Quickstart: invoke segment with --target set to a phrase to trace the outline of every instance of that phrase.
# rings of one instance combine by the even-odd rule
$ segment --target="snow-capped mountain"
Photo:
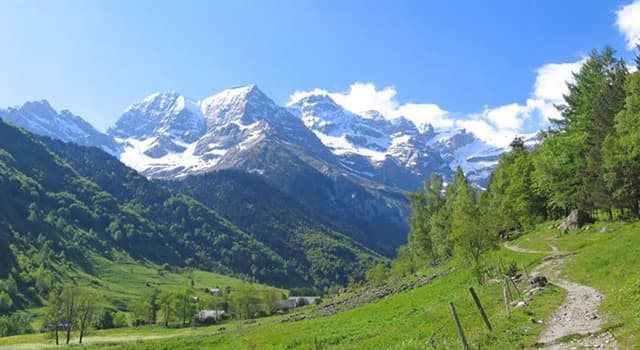
[[[190,175],[225,169],[237,169],[262,174],[276,187],[290,194],[313,211],[331,218],[349,222],[361,228],[354,238],[362,242],[376,241],[380,244],[379,251],[390,252],[405,236],[407,227],[404,218],[408,212],[407,200],[400,189],[382,184],[351,170],[297,117],[287,109],[276,104],[254,85],[228,89],[197,102],[192,101],[178,94],[155,94],[128,107],[116,124],[109,132],[125,148],[120,157],[121,161],[147,176],[166,179],[180,179]]]
[[[192,174],[235,167],[245,159],[244,154],[263,142],[290,143],[301,146],[313,154],[326,157],[329,153],[308,129],[284,108],[277,105],[254,85],[248,85],[229,89],[197,102],[176,93],[154,94],[141,101],[128,107],[112,129],[107,132],[124,146],[124,152],[119,156],[123,162],[148,176],[163,178],[180,178]],[[263,171],[259,165],[253,171]]]
[[[99,147],[119,158],[122,162],[149,177],[176,180],[195,174],[225,169],[235,169],[261,174],[275,187],[291,195],[310,210],[334,222],[343,223],[354,239],[382,253],[391,254],[406,238],[407,227],[406,218],[410,210],[405,192],[417,190],[433,171],[449,179],[459,165],[471,181],[484,187],[504,148],[494,147],[462,129],[437,130],[429,125],[417,126],[405,118],[388,119],[375,110],[359,114],[352,113],[325,95],[307,96],[284,107],[276,104],[254,84],[225,90],[199,101],[188,98],[178,93],[156,93],[128,107],[105,136],[80,118],[67,111],[57,112],[45,101],[27,103],[23,106],[0,111],[0,117],[40,134],[70,142]]]
[[[98,147],[111,154],[118,154],[120,150],[119,146],[113,139],[97,130],[83,119],[67,110],[63,110],[58,112],[45,100],[39,101],[27,102],[21,106],[0,109],[0,118],[1,118],[13,124],[24,128],[34,133],[68,142],[73,142],[81,145]]]
[[[433,171],[450,178],[458,166],[462,167],[470,180],[481,185],[485,185],[501,154],[505,149],[488,144],[463,129],[434,130],[433,126],[427,125],[419,128],[405,118],[387,119],[375,111],[369,111],[361,115],[353,113],[340,106],[327,95],[310,95],[289,104],[289,110],[300,118],[308,128],[312,130],[320,140],[336,154],[346,166],[363,175],[384,183],[408,190],[415,190]]]

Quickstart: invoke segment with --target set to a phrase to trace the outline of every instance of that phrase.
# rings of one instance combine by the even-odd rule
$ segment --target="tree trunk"
[[[71,323],[69,322],[68,324],[66,336],[66,344],[68,345],[70,343],[71,329]]]
[[[81,316],[79,327],[80,334],[79,335],[79,344],[82,344],[83,337],[85,329],[86,323],[86,321],[87,315],[85,314]]]
[[[55,327],[55,337],[56,345],[59,345],[59,321],[57,321],[57,323]]]
[[[169,318],[170,317],[168,307],[166,307],[164,314],[164,324],[165,328],[168,328],[168,324]]]

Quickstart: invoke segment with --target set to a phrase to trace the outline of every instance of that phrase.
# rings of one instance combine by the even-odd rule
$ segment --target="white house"
[[[218,321],[223,318],[225,314],[225,310],[201,310],[198,314],[198,321],[201,322],[214,322]]]

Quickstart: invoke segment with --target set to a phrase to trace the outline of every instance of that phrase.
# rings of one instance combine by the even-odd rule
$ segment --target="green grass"
[[[66,271],[66,278],[73,280],[78,284],[85,285],[99,292],[102,297],[98,302],[102,303],[104,307],[119,310],[126,310],[130,302],[152,289],[180,291],[188,288],[194,296],[203,297],[207,295],[203,289],[218,287],[222,289],[228,286],[234,289],[244,281],[239,279],[210,272],[193,269],[190,273],[180,272],[163,271],[161,267],[150,263],[144,264],[127,258],[118,263],[96,255],[91,255],[93,269],[90,274],[76,268]],[[154,337],[173,336],[183,334],[185,330],[168,330],[160,327],[152,328],[131,328],[94,332],[101,337],[108,336],[114,336],[118,339],[144,335],[150,331]],[[54,343],[41,334],[30,334],[13,337],[0,338],[0,349],[3,345],[12,344],[31,344],[37,349],[45,343]],[[33,328],[37,330],[41,327],[44,311],[43,307],[34,307],[24,311],[34,316]],[[195,283],[192,289],[189,275],[193,277]],[[257,285],[261,288],[274,288],[264,285]]]
[[[497,283],[478,287],[466,270],[458,269],[423,286],[335,315],[290,323],[280,323],[281,316],[258,319],[256,323],[234,321],[209,327],[178,329],[166,329],[155,327],[130,328],[95,332],[86,339],[93,349],[194,349],[203,348],[226,349],[434,349],[461,347],[448,305],[449,301],[454,301],[471,349],[513,349],[533,347],[544,326],[529,320],[548,319],[562,302],[565,294],[561,289],[551,286],[535,297],[529,307],[512,309],[512,318],[506,318],[501,286]],[[520,238],[514,243],[523,247],[550,252],[550,244],[561,250],[575,255],[572,261],[564,265],[564,278],[596,288],[606,296],[600,311],[606,321],[606,327],[616,336],[621,348],[640,348],[640,238],[640,223],[599,223],[586,230],[565,234],[551,228],[548,222]],[[127,297],[133,288],[149,281],[163,286],[180,288],[188,281],[184,275],[167,273],[160,278],[155,268],[134,267],[134,279],[123,280],[120,273],[131,273],[129,264],[113,264],[99,274],[103,283],[114,283],[110,288],[114,298]],[[492,258],[506,264],[515,260],[520,268],[524,264],[529,272],[539,263],[544,254],[526,254],[500,249]],[[34,348],[51,342],[39,334],[0,339],[0,349],[11,348],[21,349]],[[470,284],[476,289],[495,331],[487,332],[468,292]],[[198,272],[196,276],[196,286],[222,276]],[[235,282],[220,280],[219,285]],[[602,226],[607,226],[606,232],[600,233]]]
[[[575,258],[564,266],[563,277],[572,281],[594,287],[606,296],[601,308],[607,323],[605,327],[610,329],[616,336],[621,348],[640,348],[640,269],[640,223],[600,222],[593,225],[587,230],[573,232],[566,234],[554,229],[542,228],[531,234],[520,238],[517,243],[523,246],[526,239],[535,242],[547,242],[552,244],[562,251],[575,254]]]
[[[96,264],[93,273],[96,277],[84,276],[89,279],[95,279],[96,287],[104,293],[111,304],[119,308],[125,307],[129,301],[141,295],[151,288],[157,288],[163,290],[181,290],[190,287],[190,280],[187,273],[179,273],[167,271],[162,271],[160,267],[149,265],[142,265],[134,262],[120,263],[115,263],[100,257],[95,257]],[[193,274],[195,295],[205,295],[202,289],[218,287],[223,289],[227,286],[234,288],[243,281],[238,279],[210,272],[195,270]]]
[[[530,323],[530,319],[542,319],[552,313],[564,297],[563,292],[552,286],[536,297],[530,307],[513,309],[511,318],[507,319],[502,298],[502,287],[498,284],[492,284],[482,287],[474,285],[494,327],[494,332],[487,331],[468,292],[471,279],[466,271],[458,271],[436,279],[427,285],[348,311],[331,316],[290,323],[279,323],[280,317],[261,319],[254,324],[248,324],[238,321],[223,325],[227,330],[218,334],[219,326],[200,328],[187,334],[172,330],[165,331],[164,335],[171,338],[154,340],[144,339],[142,344],[122,343],[125,339],[115,331],[107,335],[97,331],[92,342],[98,341],[98,335],[104,340],[117,339],[116,344],[95,344],[95,348],[142,349],[194,349],[198,348],[243,349],[310,349],[314,348],[359,349],[405,349],[454,348],[459,347],[457,332],[449,311],[449,301],[454,302],[470,344],[475,348],[521,348],[532,345],[542,329],[542,325]],[[531,267],[539,261],[540,255],[516,253],[502,250],[497,254],[504,261],[514,260]],[[136,334],[142,336],[148,333],[141,332]]]

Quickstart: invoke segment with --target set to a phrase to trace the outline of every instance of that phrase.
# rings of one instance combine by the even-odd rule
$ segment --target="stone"
[[[544,287],[548,284],[548,280],[543,276],[537,276],[533,278],[533,279],[530,283],[531,287],[536,287],[540,288]]]
[[[592,223],[592,219],[589,214],[583,211],[576,209],[574,209],[560,224],[558,228],[566,233],[574,230],[579,229],[588,223]]]

